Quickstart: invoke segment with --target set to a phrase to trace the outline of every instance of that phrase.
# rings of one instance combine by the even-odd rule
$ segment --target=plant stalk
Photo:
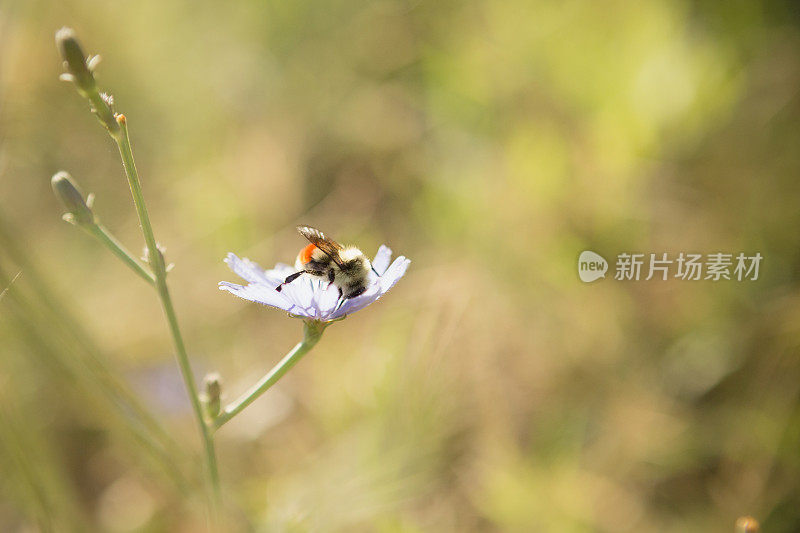
[[[314,347],[321,337],[327,323],[315,321],[305,321],[304,326],[304,338],[277,364],[263,377],[238,399],[227,406],[214,420],[214,427],[218,429],[259,397],[270,388],[310,350]]]
[[[116,256],[120,259],[140,277],[150,284],[155,286],[156,280],[153,274],[145,269],[103,225],[97,223],[93,225],[84,227],[85,230],[99,241],[105,246]]]
[[[118,147],[139,219],[148,252],[149,263],[155,277],[155,287],[162,305],[163,310],[168,321],[176,352],[176,357],[190,400],[204,445],[207,472],[211,490],[211,523],[217,528],[221,498],[218,469],[212,430],[205,421],[198,391],[166,281],[166,268],[163,257],[157,245],[142,192],[141,185],[134,161],[125,116],[117,113],[116,120],[120,127],[119,131],[110,133]]]

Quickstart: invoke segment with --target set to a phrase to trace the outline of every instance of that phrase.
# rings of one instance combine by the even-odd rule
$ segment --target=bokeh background
[[[293,225],[307,222],[372,254],[382,242],[414,260],[407,275],[383,301],[328,329],[319,345],[283,381],[217,434],[230,531],[380,531],[730,532],[739,515],[755,515],[769,533],[800,531],[800,99],[800,17],[794,2],[643,0],[638,2],[454,1],[190,1],[4,0],[0,5],[0,291],[0,390],[0,529],[4,531],[198,531],[204,529],[198,438],[157,300],[124,266],[82,232],[62,222],[48,178],[63,168],[96,197],[96,213],[131,250],[141,250],[141,235],[115,148],[71,86],[62,82],[52,34],[64,24],[75,28],[87,52],[103,55],[97,78],[126,115],[157,237],[176,266],[169,279],[196,373],[221,372],[226,397],[233,400],[301,338],[301,322],[216,290],[218,280],[237,281],[221,261],[229,250],[267,265],[292,259],[303,243]],[[756,282],[578,281],[575,262],[585,248],[612,258],[620,252],[760,252],[765,258]]]

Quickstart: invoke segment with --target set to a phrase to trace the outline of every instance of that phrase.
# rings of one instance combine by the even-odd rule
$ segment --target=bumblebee
[[[299,252],[294,266],[298,271],[285,278],[284,282],[277,286],[276,290],[280,292],[283,286],[292,282],[303,274],[307,274],[328,280],[329,284],[337,286],[340,298],[347,299],[356,297],[364,293],[368,289],[370,271],[377,273],[372,266],[368,258],[358,248],[351,246],[343,246],[335,241],[326,237],[320,230],[307,226],[297,226],[298,232],[307,239],[310,243]]]

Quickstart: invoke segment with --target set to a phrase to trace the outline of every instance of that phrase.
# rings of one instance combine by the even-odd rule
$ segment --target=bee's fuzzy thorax
[[[366,257],[361,250],[357,248],[352,246],[348,246],[341,250],[339,255],[343,263],[347,263],[347,262],[357,258],[362,257],[366,260]]]

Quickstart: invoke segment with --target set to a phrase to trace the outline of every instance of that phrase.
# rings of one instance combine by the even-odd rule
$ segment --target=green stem
[[[227,406],[214,421],[214,427],[219,428],[253,402],[271,387],[308,352],[314,347],[321,337],[327,323],[315,321],[306,321],[304,325],[304,339],[299,343],[276,365],[262,378],[238,399]]]
[[[95,89],[85,94],[85,96],[89,101],[92,108],[100,121],[113,137],[119,134],[115,117],[113,111],[107,102],[102,99],[95,85]]]
[[[140,277],[152,285],[156,285],[156,280],[153,274],[145,269],[104,226],[98,223],[93,225],[83,226],[86,231],[104,245],[115,255],[120,259]]]
[[[221,497],[218,470],[212,430],[205,420],[196,382],[193,374],[166,281],[166,270],[162,254],[158,249],[143,196],[140,182],[134,161],[125,116],[118,113],[116,120],[120,127],[119,131],[111,134],[117,143],[140,222],[148,253],[149,261],[155,277],[155,286],[170,328],[176,351],[176,356],[195,416],[204,445],[208,476],[211,488],[211,523],[216,526],[218,522],[218,515]]]

